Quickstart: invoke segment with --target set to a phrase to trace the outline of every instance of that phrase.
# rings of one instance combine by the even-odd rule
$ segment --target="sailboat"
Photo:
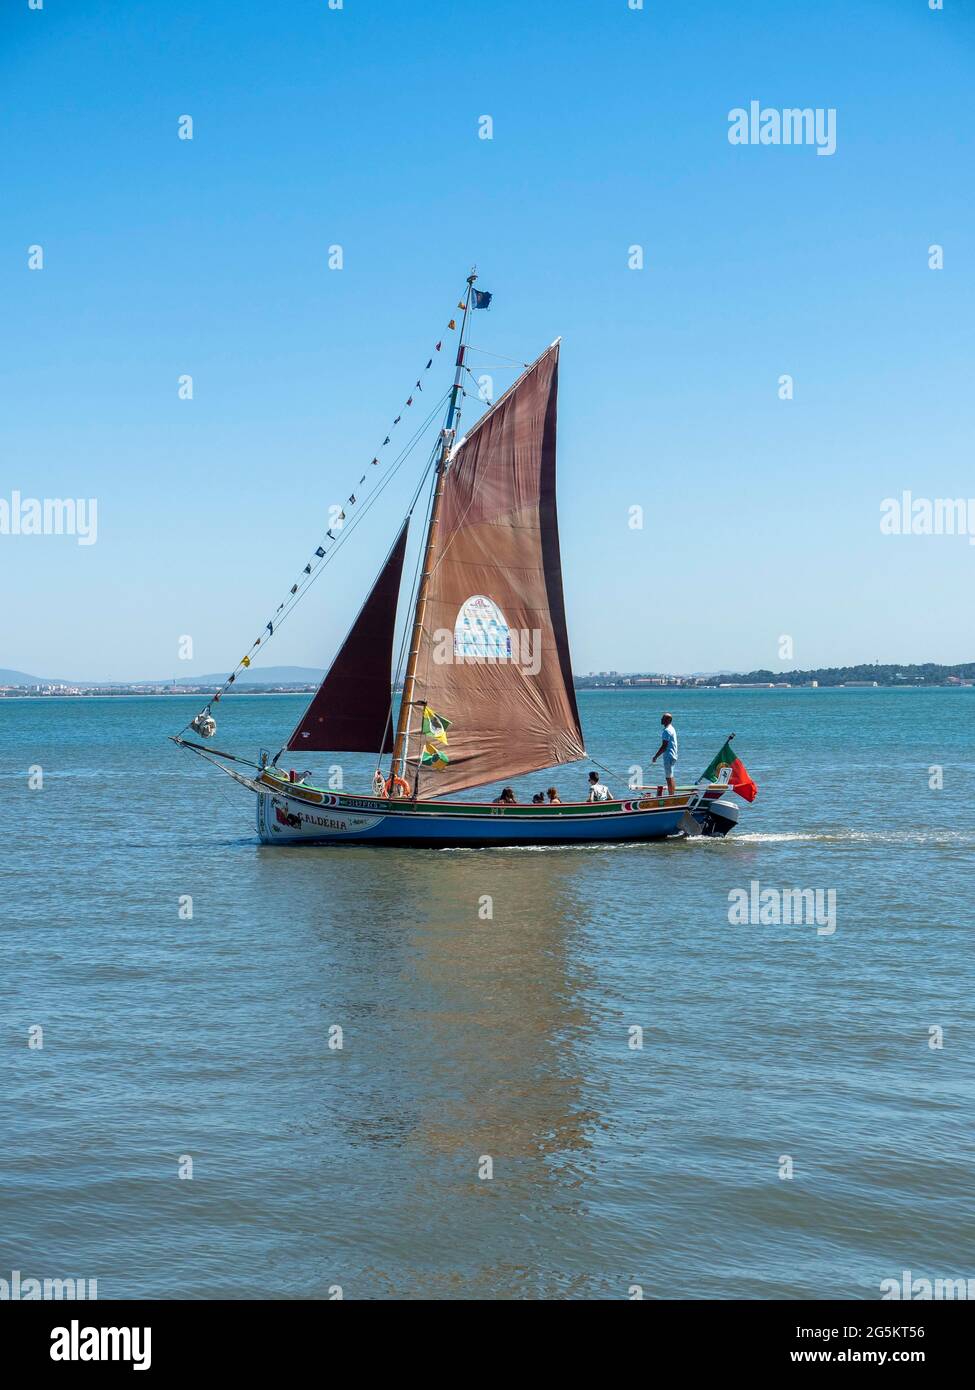
[[[623,797],[536,804],[476,799],[476,788],[588,758],[573,685],[563,588],[556,501],[556,434],[560,339],[551,344],[459,439],[458,431],[472,311],[490,302],[490,294],[475,289],[476,272],[467,277],[452,387],[447,397],[445,421],[430,456],[430,492],[399,706],[394,693],[393,650],[409,523],[418,493],[339,652],[280,753],[261,752],[257,765],[186,738],[188,729],[208,739],[217,731],[212,707],[250,664],[249,655],[174,743],[211,761],[256,796],[257,833],[263,843],[281,845],[350,843],[444,847],[526,846],[653,841],[686,834],[724,836],[736,825],[739,808],[728,799],[729,759],[710,777],[688,787],[629,787]],[[310,775],[278,767],[284,752],[370,752],[377,757],[372,789],[362,794],[315,785]],[[252,651],[276,630],[273,618]],[[286,603],[301,595],[298,583]]]

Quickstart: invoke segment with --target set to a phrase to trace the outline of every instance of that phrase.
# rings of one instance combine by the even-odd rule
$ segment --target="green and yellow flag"
[[[444,771],[449,764],[449,757],[440,745],[447,745],[447,732],[451,722],[437,714],[429,705],[424,703],[422,717],[422,733],[426,740],[420,756],[420,765],[438,771]]]
[[[449,758],[436,743],[428,742],[421,753],[420,762],[421,766],[426,766],[438,771],[443,771],[449,765]]]
[[[447,732],[451,722],[435,713],[429,705],[424,705],[422,720],[422,733],[432,741],[447,744]]]

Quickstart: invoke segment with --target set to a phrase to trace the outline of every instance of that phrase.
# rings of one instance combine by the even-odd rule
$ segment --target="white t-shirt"
[[[678,753],[678,745],[676,731],[672,723],[662,728],[662,740],[664,744],[663,758],[668,761],[672,760],[676,760]]]
[[[607,801],[612,799],[610,790],[605,784],[597,783],[590,786],[589,801]]]

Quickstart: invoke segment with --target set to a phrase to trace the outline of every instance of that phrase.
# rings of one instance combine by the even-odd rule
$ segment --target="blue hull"
[[[664,839],[682,834],[690,792],[663,799],[656,806],[651,799],[617,802],[591,807],[585,804],[555,808],[508,808],[479,806],[467,812],[463,804],[413,805],[336,794],[326,795],[322,803],[310,804],[300,796],[276,791],[258,795],[257,826],[261,841],[270,844],[318,844],[354,843],[443,848],[454,847],[527,846],[639,842]],[[736,808],[719,809],[711,799],[692,813],[701,833],[724,835],[735,824]]]

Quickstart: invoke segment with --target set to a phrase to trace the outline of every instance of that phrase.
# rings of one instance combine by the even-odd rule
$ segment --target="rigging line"
[[[344,527],[336,543],[328,553],[325,559],[331,558],[342,543],[354,530],[406,460],[407,454],[403,454],[365,502],[361,511],[357,512],[348,526]],[[304,597],[312,585],[324,570],[324,562],[314,570],[307,583],[299,594],[294,596],[294,602],[286,609],[285,616],[289,616],[300,599]],[[432,422],[432,417],[437,413],[448,393],[433,408],[427,420],[414,437],[408,448],[409,453]],[[420,490],[418,487],[406,515],[411,515]],[[420,488],[428,467],[429,463],[422,474]]]
[[[265,790],[262,785],[227,766],[208,750],[197,744],[183,740],[177,736],[170,736],[172,741],[182,747],[189,748],[210,763],[217,767],[229,777],[256,792]],[[243,762],[242,758],[233,760]],[[228,757],[232,755],[220,755]]]
[[[447,550],[463,524],[474,500],[474,490],[472,487],[470,499],[459,521],[453,530],[446,544],[442,548],[430,572],[431,579],[435,575]],[[453,455],[457,447],[457,436],[459,431],[455,426],[454,433],[454,440],[444,466],[449,469],[453,461]],[[462,411],[458,408],[455,418],[459,424]],[[467,398],[469,394],[462,390],[461,396]],[[469,339],[464,349],[469,346]]]
[[[403,658],[409,650],[409,642],[412,635],[412,625],[408,621],[403,628],[403,633],[396,663],[395,677],[397,682],[403,667]],[[413,581],[407,613],[412,612],[414,599],[420,586],[420,580],[423,569],[424,548],[420,545],[420,550],[413,573]],[[415,494],[419,499],[420,491],[427,479],[427,475],[437,462],[437,456],[442,444],[438,438],[420,481],[420,487]],[[435,472],[430,481],[430,491],[432,499],[437,479]],[[392,691],[388,699],[392,706]],[[429,499],[426,506],[430,506]]]
[[[383,576],[393,554],[403,537],[404,530],[408,527],[410,516],[408,512],[382,560],[376,579],[366,591],[361,604],[339,649],[339,654],[359,623],[368,604],[375,587]],[[303,713],[280,753],[285,747],[295,752],[301,747],[293,741],[297,738],[311,705]],[[318,689],[312,703],[317,699],[338,657],[338,653],[319,682]]]
[[[535,361],[527,365],[521,375],[502,392],[472,425],[464,439],[469,440],[473,434],[483,426],[489,417],[495,413],[499,408],[517,389],[521,384],[540,364],[542,360],[555,346],[561,342],[560,338],[554,341]]]
[[[471,497],[459,521],[435,560],[429,574],[430,580],[436,574],[446,553],[463,524],[474,500],[474,490],[472,489]],[[456,447],[456,439],[459,432],[455,426],[454,435],[454,443],[444,465],[449,469],[453,460],[453,452]],[[429,658],[430,654],[428,648],[423,673],[424,678],[423,685],[425,689],[429,670]],[[408,745],[404,752],[404,764],[408,759]],[[459,423],[461,415],[459,408],[455,417]],[[422,632],[423,636],[429,636],[424,626]],[[468,393],[462,390],[461,395],[466,397]],[[464,348],[469,347],[469,336]]]
[[[495,357],[501,360],[516,366],[526,367],[531,364],[521,362],[517,359],[512,358],[505,355],[495,353],[481,347],[477,347],[470,345],[473,351],[482,352],[489,356]]]
[[[494,401],[489,405],[487,410],[475,421],[467,435],[463,437],[462,442],[469,440],[474,431],[480,428],[486,420],[516,388],[524,377],[534,368],[546,353],[542,353],[535,363],[527,364],[525,372]],[[431,575],[435,573],[455,537],[459,531],[475,499],[475,490],[472,485],[470,499],[464,512],[447,542],[442,548],[438,557],[431,571]],[[452,462],[453,449],[449,461]]]
[[[441,334],[436,346],[430,355],[427,364],[421,369],[416,382],[410,394],[411,399],[413,396],[413,392],[419,389],[422,394],[422,380],[425,373],[430,370],[433,363],[434,358],[439,352],[444,340],[444,332],[447,330],[441,330]],[[442,398],[444,400],[449,394],[449,387]],[[440,402],[434,409],[439,409]]]
[[[362,506],[352,519],[348,526],[343,528],[332,547],[320,561],[304,585],[285,602],[275,625],[275,629],[263,643],[264,649],[317,579],[348,536],[368,512],[405,461],[442,407],[449,394],[448,389],[432,407],[427,417],[371,493],[365,498]],[[229,689],[231,682],[226,680],[207,704],[206,709]],[[178,732],[183,733],[193,724],[191,720]],[[244,669],[239,662],[233,673],[235,677],[238,671]],[[418,489],[410,509],[410,513],[419,493]]]
[[[324,569],[347,537],[353,530],[394,476],[429,427],[449,395],[449,387],[433,405],[426,418],[405,445],[371,493],[365,496],[361,506],[348,525],[344,526],[328,552],[320,559],[307,582],[300,587],[299,591],[289,597],[281,608],[281,615],[276,624],[276,630],[304,596],[313,581]],[[268,637],[264,643],[265,647],[272,638]],[[238,664],[235,673],[243,668]],[[226,681],[220,691],[228,687]]]
[[[241,815],[242,807],[239,797],[231,793],[227,785],[217,781],[215,785],[228,808],[234,812],[235,818]],[[214,764],[225,771],[230,771],[221,764]],[[252,818],[249,814],[246,819],[249,824]]]
[[[434,541],[433,534],[434,517],[444,486],[444,479],[457,438],[465,394],[462,387],[464,358],[470,344],[473,286],[477,271],[474,266],[468,279],[459,338],[455,376],[445,424],[441,437],[443,442],[438,463],[434,475],[424,556],[424,566],[432,554]],[[436,564],[422,573],[417,594],[415,616],[411,636],[418,638],[415,648],[411,645],[401,700],[405,701],[406,683],[410,684],[410,700],[404,709],[402,703],[390,771],[391,779],[395,774],[398,752],[401,759],[401,769],[405,773],[409,763],[412,705],[415,704],[416,675],[421,659],[420,650],[426,630],[418,612],[422,596],[424,604],[424,619],[429,582],[436,569]],[[413,782],[413,799],[418,799],[422,752]],[[429,652],[424,667],[424,679],[429,667]]]
[[[615,779],[626,782],[629,787],[628,778],[624,778],[623,774],[615,770],[605,766],[590,754],[587,751],[584,756],[585,760],[592,762],[602,771],[606,773]]]
[[[416,505],[424,485],[428,471],[435,461],[440,442],[439,435],[437,440],[425,466],[410,503],[407,514],[411,515]]]
[[[423,558],[423,546],[421,545],[417,557],[408,603],[405,610],[406,619],[391,683],[389,704],[386,722],[377,759],[376,771],[381,773],[381,763],[387,730],[391,727],[395,687],[398,682],[408,647],[412,626],[408,618],[412,612],[421,574]],[[424,473],[421,483],[414,498],[414,506],[423,483],[435,460],[439,445],[438,440]],[[435,475],[431,482],[431,492],[435,479]]]
[[[407,607],[404,611],[405,621],[399,649],[391,680],[389,704],[386,723],[381,744],[385,744],[386,731],[391,725],[395,686],[399,679],[409,639],[410,631],[409,615],[412,611],[420,576],[423,557],[423,548],[422,543],[418,551]],[[438,438],[432,451],[411,503],[410,513],[411,515],[428,476],[435,462],[440,443]],[[381,769],[382,749],[377,756],[377,770]]]
[[[435,574],[450,547],[463,525],[475,499],[476,490],[472,485],[470,498],[464,511],[440,552],[431,571],[431,577]]]
[[[470,393],[462,389],[462,393],[465,397],[479,399],[483,400],[482,392],[482,388],[474,376],[474,369],[465,365],[464,369],[474,385],[478,386],[478,390],[475,398],[474,393]]]
[[[421,474],[420,479],[414,492],[405,515],[407,518],[411,518],[417,502],[423,489],[424,483],[433,463],[440,446],[439,437]],[[287,749],[288,745],[286,742],[277,752],[271,761],[272,765],[276,765],[279,757]],[[387,728],[392,714],[393,692],[393,687],[391,683],[390,694],[390,704],[387,716]],[[397,669],[402,660],[402,646]],[[385,727],[381,743],[385,744]],[[405,645],[407,629],[404,633],[403,641]],[[379,758],[383,755],[380,751]],[[438,407],[434,407],[435,412]],[[392,474],[388,475],[391,479]],[[443,403],[441,399],[440,406]],[[399,463],[396,466],[398,469]]]
[[[170,736],[172,741],[182,747],[186,747],[211,758],[218,757],[230,760],[260,770],[260,766],[247,759],[218,750],[206,748],[189,740],[185,740],[179,735]]]
[[[450,392],[444,392],[439,401],[434,404],[424,421],[371,493],[364,500],[362,506],[347,525],[343,527],[334,544],[313,571],[306,584],[285,603],[283,614],[275,628],[280,626],[297,605],[337,551],[367,513],[406,460],[430,425]]]
[[[439,448],[439,440],[438,440],[425,466],[421,475],[420,480],[415,490],[405,514],[405,518],[411,518],[417,502],[422,491],[423,486]],[[393,697],[393,686],[391,683],[390,692],[390,702],[387,714],[386,723],[381,741],[381,745],[385,743],[386,730],[389,726],[392,715]],[[278,759],[284,751],[288,750],[288,742],[277,751],[272,760],[272,765],[276,765]],[[402,661],[402,645],[397,665],[397,670]],[[377,763],[377,772],[379,769],[379,760],[381,760],[382,752],[379,753]],[[408,628],[404,633],[403,644],[405,644]],[[387,554],[386,560],[388,560],[392,547]],[[386,561],[382,562],[385,566]],[[331,670],[331,666],[327,669]]]
[[[427,577],[431,580],[437,572],[446,553],[462,526],[474,500],[474,491],[472,488],[471,497],[460,519],[442,548]],[[426,646],[423,674],[422,690],[426,690],[429,673],[430,655],[430,643],[428,639]],[[453,450],[456,446],[456,441],[445,461],[445,466],[448,470],[451,466]],[[408,742],[404,752],[404,768],[408,762],[409,751]],[[421,629],[421,636],[429,639],[429,633],[424,625]],[[455,419],[460,420],[460,412],[458,409]],[[455,428],[454,441],[459,432]],[[416,774],[419,775],[419,763]],[[462,391],[462,395],[468,394]]]

